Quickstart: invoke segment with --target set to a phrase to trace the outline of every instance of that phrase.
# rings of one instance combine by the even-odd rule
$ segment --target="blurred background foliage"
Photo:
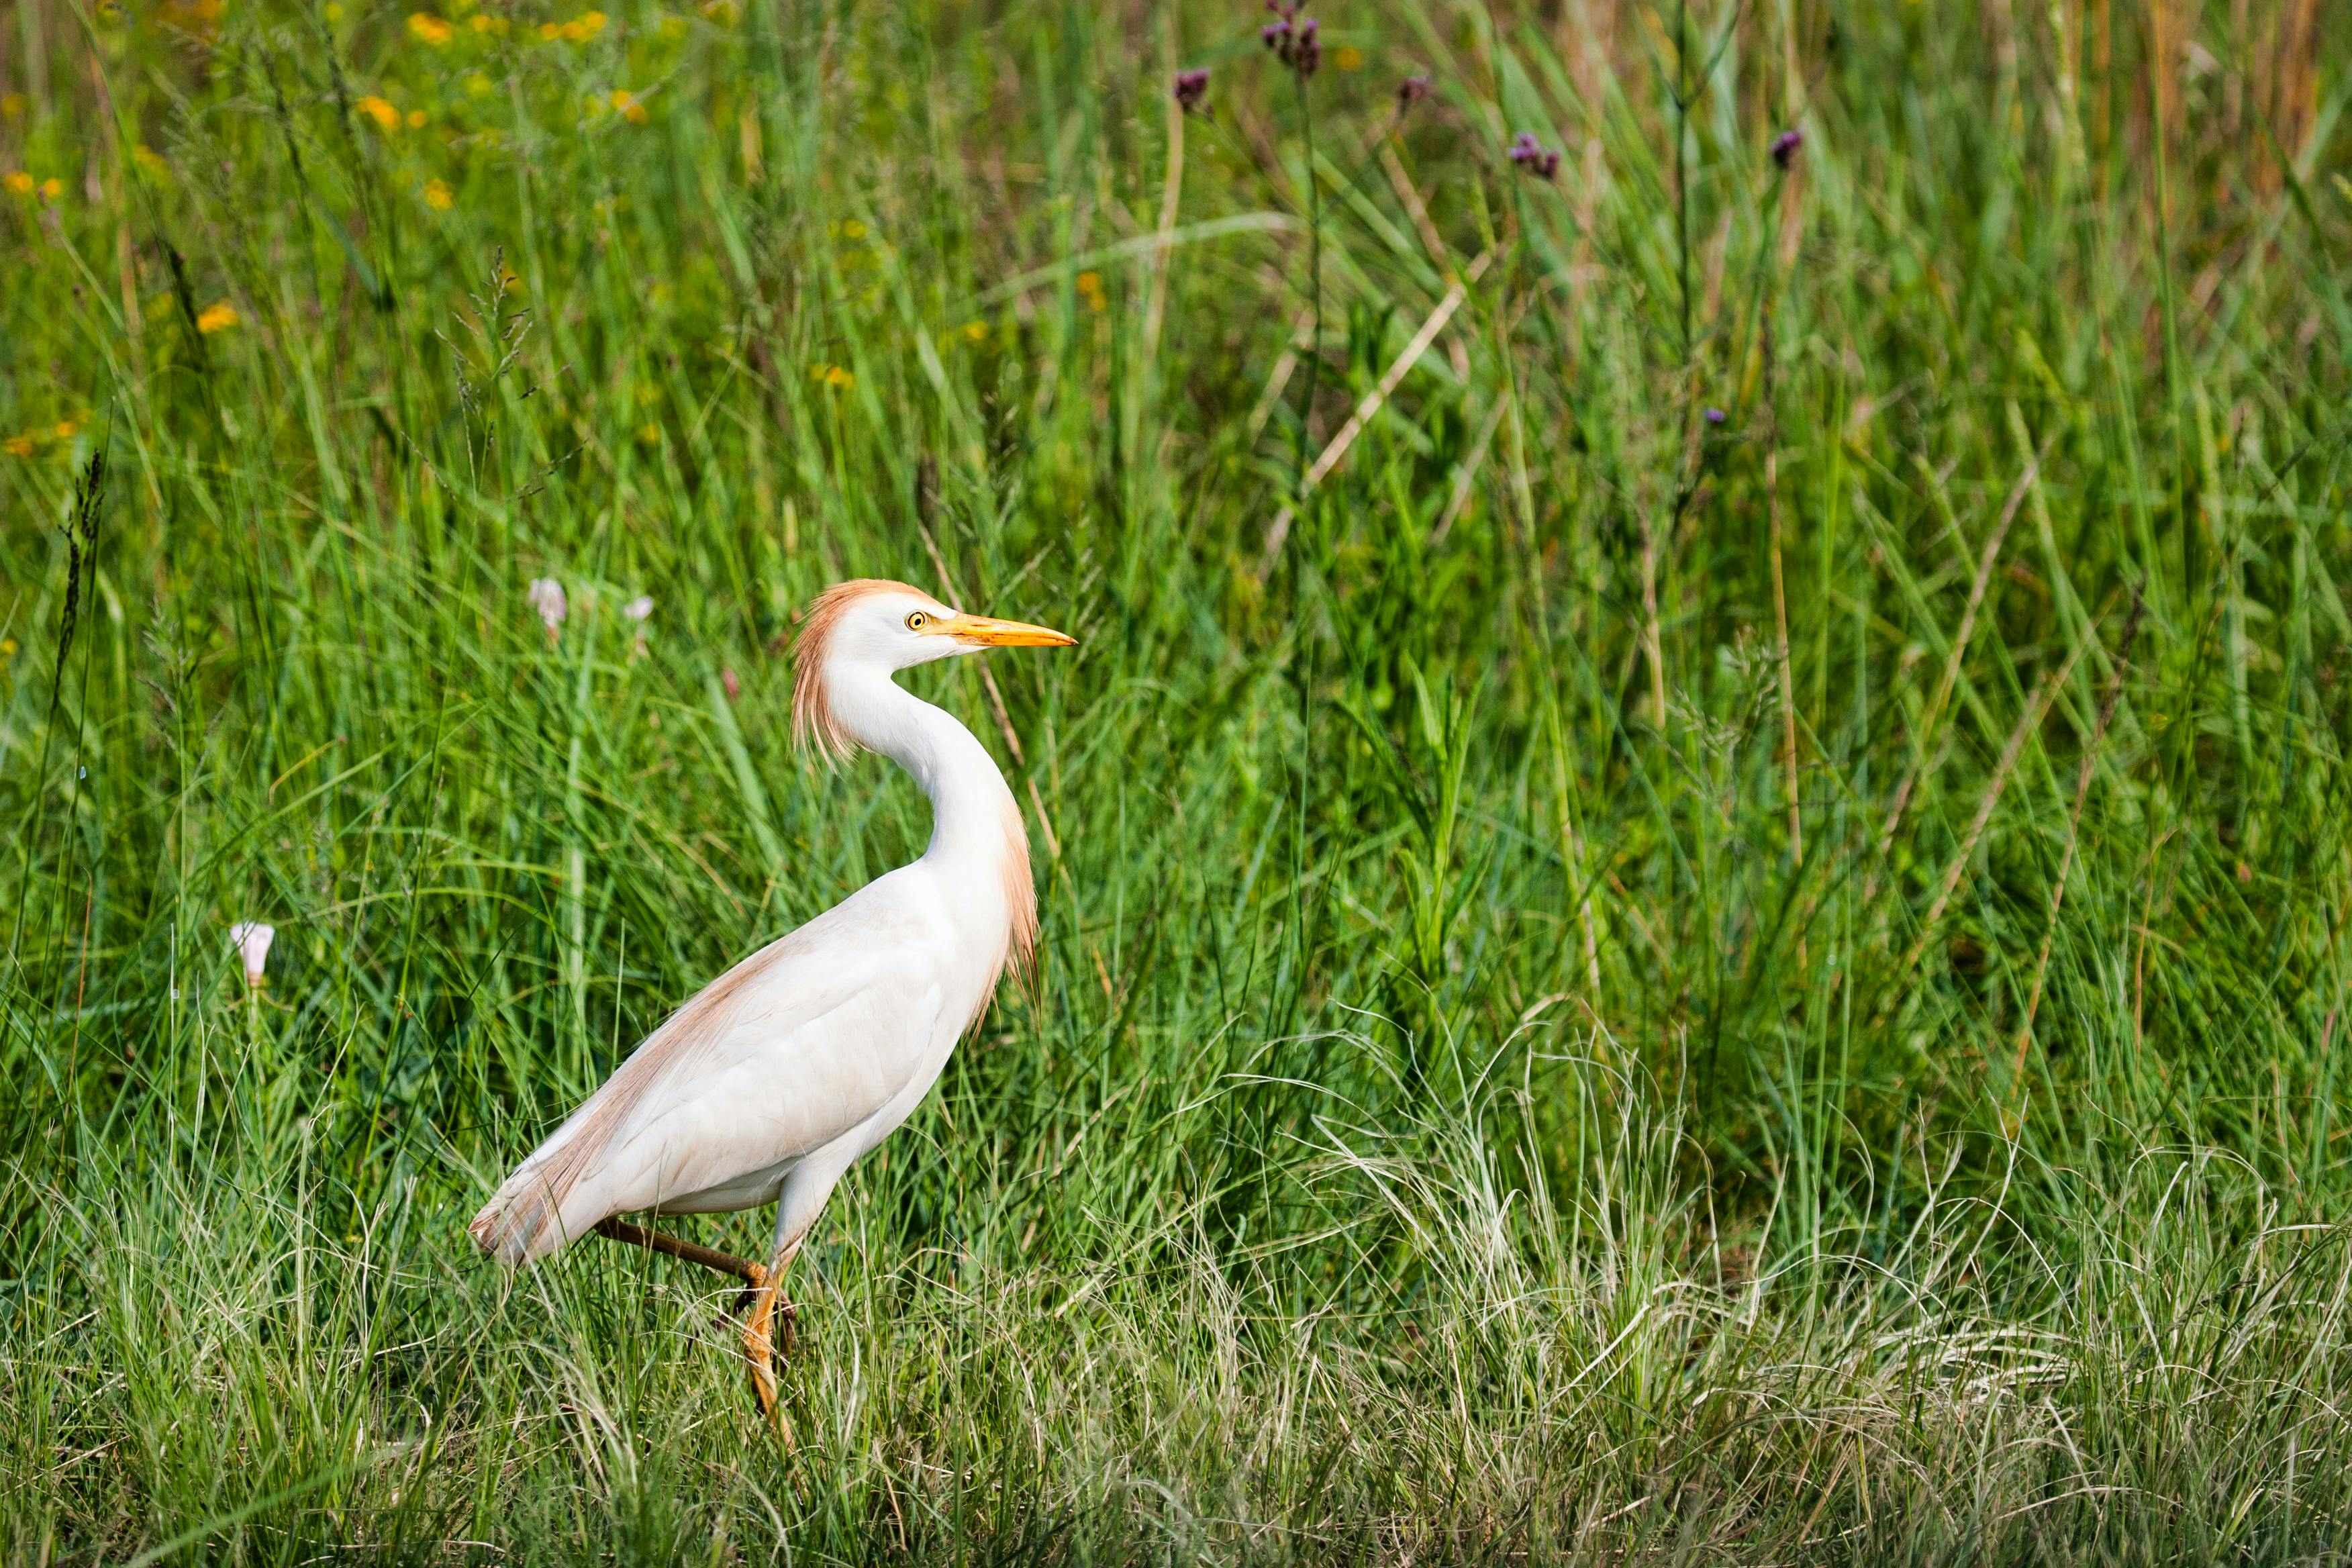
[[[5,919],[0,1541],[26,1563],[162,1551],[295,1563],[326,1542],[424,1557],[1436,1557],[1523,1553],[2256,1561],[2346,1540],[2347,835],[2347,16],[2322,0],[1334,5],[1310,75],[1286,68],[1247,5],[318,4],[20,2],[0,29],[0,919]],[[921,799],[874,760],[831,771],[793,750],[785,712],[796,609],[831,580],[866,574],[1078,634],[1081,649],[915,679],[991,742],[1029,812],[1045,923],[1042,978],[1000,1002],[914,1123],[846,1184],[810,1258],[792,1451],[752,1421],[698,1280],[592,1247],[517,1284],[473,1263],[459,1227],[483,1189],[667,1011],[726,963],[921,847]],[[266,987],[248,992],[227,928],[275,923]],[[747,1218],[696,1233],[757,1249]]]

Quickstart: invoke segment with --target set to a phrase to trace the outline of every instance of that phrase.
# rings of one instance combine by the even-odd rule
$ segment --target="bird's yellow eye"
[[[926,613],[918,611],[909,614],[906,618],[905,624],[909,630],[919,631],[927,625],[930,617]]]

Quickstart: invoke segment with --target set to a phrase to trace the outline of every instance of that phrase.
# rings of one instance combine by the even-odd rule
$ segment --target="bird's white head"
[[[795,647],[794,724],[796,734],[833,755],[847,755],[855,743],[838,708],[837,694],[862,675],[887,679],[896,671],[948,658],[1006,647],[1064,647],[1076,645],[1074,637],[1043,626],[965,614],[904,583],[884,580],[853,580],[828,588],[807,610]]]

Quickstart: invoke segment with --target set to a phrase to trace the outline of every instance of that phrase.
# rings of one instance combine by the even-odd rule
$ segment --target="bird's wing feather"
[[[933,1036],[940,1008],[939,955],[947,931],[912,886],[895,872],[731,968],[676,1012],[500,1186],[468,1227],[484,1248],[512,1263],[541,1256],[612,1214],[657,1205],[664,1197],[697,1191],[805,1154],[882,1108],[910,1078]]]
[[[609,1215],[660,1206],[675,1198],[719,1188],[829,1145],[890,1103],[913,1076],[941,1013],[940,987],[908,975],[905,983],[870,987],[755,1051],[745,1051],[649,1101],[634,1125],[603,1150],[562,1206],[569,1235]]]

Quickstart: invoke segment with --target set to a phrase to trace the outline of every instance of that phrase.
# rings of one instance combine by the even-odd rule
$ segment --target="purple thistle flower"
[[[1277,18],[1261,28],[1261,39],[1286,67],[1303,79],[1311,76],[1318,66],[1321,53],[1317,18],[1299,16],[1300,0],[1266,0],[1267,7]]]
[[[1710,405],[1704,408],[1704,418],[1708,425],[1719,426],[1727,421],[1727,416],[1725,410]]]
[[[1205,68],[1176,72],[1173,80],[1173,97],[1181,110],[1188,113],[1199,111],[1202,105],[1211,74]]]
[[[1769,154],[1773,162],[1784,172],[1790,168],[1804,140],[1801,129],[1792,128],[1779,133],[1769,145]]]
[[[1556,176],[1560,156],[1557,151],[1544,148],[1531,132],[1521,132],[1514,139],[1507,152],[1508,158],[1524,171],[1549,181]]]
[[[1425,73],[1404,78],[1397,89],[1398,109],[1400,115],[1409,112],[1414,106],[1431,95],[1433,89],[1431,77]]]

